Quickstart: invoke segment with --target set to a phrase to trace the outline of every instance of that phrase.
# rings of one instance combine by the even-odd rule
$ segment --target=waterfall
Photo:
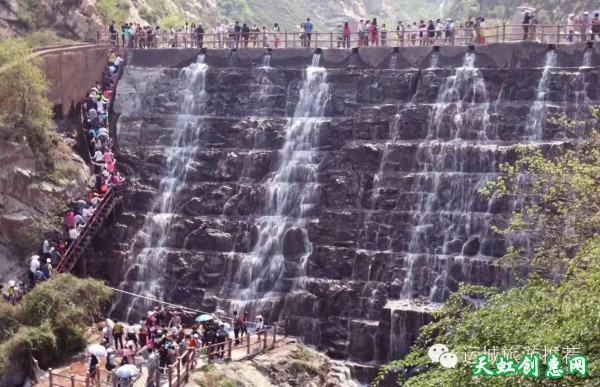
[[[462,66],[456,69],[455,74],[446,78],[438,93],[437,101],[429,118],[428,139],[438,139],[444,137],[452,136],[452,130],[454,130],[454,138],[459,139],[470,135],[469,129],[477,132],[477,139],[486,141],[487,137],[489,118],[489,104],[484,80],[480,70],[475,67],[476,54],[467,52],[463,60]],[[448,110],[453,110],[451,132],[443,131],[448,117]],[[481,116],[481,122],[475,121]]]
[[[270,68],[271,66],[271,54],[265,54],[262,59],[262,63],[261,67],[264,68]]]
[[[397,67],[397,60],[399,55],[397,54],[393,54],[395,55],[392,55],[390,60],[389,69],[396,69]]]
[[[548,100],[551,69],[557,66],[557,54],[553,49],[546,52],[543,71],[537,86],[535,100],[531,106],[529,112],[526,126],[527,134],[527,139],[531,141],[538,141],[542,139],[543,126],[545,118],[546,104]]]
[[[433,52],[431,57],[430,60],[429,69],[436,69],[438,68],[439,54],[438,52]]]
[[[593,50],[591,49],[586,49],[584,53],[583,62],[582,67],[583,67],[587,68],[592,67],[592,62]]]
[[[180,113],[177,118],[171,145],[167,150],[166,173],[161,179],[157,192],[157,199],[152,209],[147,215],[143,226],[135,236],[128,257],[133,257],[133,261],[126,262],[127,272],[124,276],[119,288],[144,296],[163,299],[165,290],[164,275],[168,251],[167,246],[170,235],[172,221],[177,211],[175,204],[179,188],[186,177],[188,165],[195,155],[201,143],[201,127],[197,117],[202,115],[208,98],[205,89],[205,79],[208,66],[204,62],[204,55],[200,55],[196,62],[181,71],[181,81],[185,88],[182,96]],[[140,298],[131,299],[122,296],[113,305],[113,311],[125,309],[125,321],[143,316],[151,304]]]
[[[255,221],[258,231],[257,239],[252,251],[238,262],[232,257],[228,263],[227,276],[222,292],[231,297],[231,309],[248,311],[251,315],[255,313],[266,313],[260,308],[273,299],[282,300],[281,294],[284,290],[301,291],[304,285],[306,262],[312,251],[312,245],[309,239],[307,229],[307,217],[312,215],[316,203],[317,175],[318,162],[316,148],[318,140],[319,128],[329,96],[329,88],[325,69],[318,66],[320,55],[315,54],[311,66],[306,69],[294,115],[287,123],[285,141],[279,153],[278,168],[264,184],[266,188],[264,214]],[[290,289],[285,289],[283,284],[284,272],[290,264],[294,269],[296,278]]]
[[[411,231],[404,263],[405,277],[400,295],[400,299],[413,299],[415,280],[414,266],[417,260],[425,259],[429,268],[439,268],[429,295],[430,301],[442,301],[448,272],[449,252],[446,247],[454,238],[455,231],[452,226],[444,229],[444,238],[441,246],[427,246],[427,235],[435,233],[436,219],[431,215],[436,212],[447,219],[459,216],[461,212],[468,213],[470,204],[468,200],[463,201],[458,209],[452,207],[459,196],[463,197],[465,193],[460,186],[452,188],[450,198],[444,209],[440,207],[440,188],[447,175],[451,177],[454,172],[445,172],[445,170],[464,171],[463,159],[470,146],[462,141],[462,136],[469,138],[470,133],[476,132],[476,138],[481,140],[487,138],[489,119],[489,103],[484,79],[480,71],[475,66],[475,53],[466,53],[462,66],[456,69],[454,75],[447,77],[438,92],[437,100],[429,116],[427,141],[418,145],[417,156],[421,171],[416,175],[413,191],[422,194],[413,211],[412,220],[413,227]],[[450,130],[446,130],[449,114],[452,119]],[[438,254],[446,255],[445,262],[439,262]],[[448,138],[451,142],[443,142],[443,138]],[[429,193],[426,187],[432,187]]]

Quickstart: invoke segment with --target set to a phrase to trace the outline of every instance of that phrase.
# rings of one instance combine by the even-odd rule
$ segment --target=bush
[[[97,0],[96,6],[105,24],[108,25],[113,21],[114,21],[118,24],[125,22],[130,8],[130,2],[127,0]]]
[[[26,295],[16,307],[4,305],[0,307],[0,376],[0,386],[18,384],[24,377],[31,374],[30,354],[36,358],[43,369],[65,360],[74,353],[86,348],[85,329],[89,324],[92,313],[100,309],[110,298],[112,291],[101,282],[93,279],[80,279],[68,274],[62,274],[47,281],[42,282]]]

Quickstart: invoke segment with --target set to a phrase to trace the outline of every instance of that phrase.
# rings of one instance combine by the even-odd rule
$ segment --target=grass
[[[43,29],[29,32],[21,38],[26,43],[32,48],[72,43],[76,42],[76,41],[68,39],[58,36],[56,32],[52,30],[48,29]]]

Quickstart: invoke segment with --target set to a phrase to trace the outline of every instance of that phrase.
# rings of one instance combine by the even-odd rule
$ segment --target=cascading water
[[[232,257],[228,263],[227,276],[222,293],[226,293],[230,299],[229,309],[247,311],[251,314],[264,312],[262,306],[274,299],[283,300],[282,290],[292,290],[287,296],[293,295],[294,291],[301,291],[304,284],[306,262],[313,250],[306,228],[307,220],[314,208],[317,185],[317,170],[318,166],[316,150],[319,128],[329,96],[329,86],[327,82],[325,69],[319,66],[320,55],[314,54],[311,66],[306,69],[294,115],[287,124],[285,142],[279,154],[278,168],[265,184],[266,189],[264,215],[256,220],[258,235],[253,250],[239,261]],[[284,289],[283,279],[287,263],[296,267],[295,279],[290,289]]]
[[[265,54],[263,57],[261,67],[264,68],[270,68],[271,66],[271,54]]]
[[[535,100],[530,108],[526,127],[527,131],[527,139],[531,141],[538,141],[542,139],[542,134],[543,124],[545,119],[546,107],[549,95],[550,76],[552,68],[556,67],[557,63],[557,54],[553,49],[546,52],[543,71],[537,86]]]
[[[397,67],[398,54],[395,54],[391,56],[389,67],[391,69],[396,69]]]
[[[438,52],[433,52],[430,59],[429,69],[436,69],[438,68],[439,54]]]
[[[180,109],[172,139],[172,145],[167,149],[166,173],[160,182],[157,192],[157,199],[152,209],[147,215],[143,227],[136,235],[129,256],[134,258],[124,266],[129,268],[119,288],[147,297],[162,299],[165,291],[163,272],[168,251],[166,247],[170,234],[172,219],[177,211],[175,204],[179,188],[186,177],[187,167],[201,145],[202,127],[197,120],[204,112],[205,105],[208,100],[205,85],[206,72],[208,67],[204,62],[204,55],[200,55],[195,63],[181,71],[181,81],[184,86]],[[113,306],[113,311],[125,310],[125,321],[143,316],[150,305],[143,299],[122,296]]]

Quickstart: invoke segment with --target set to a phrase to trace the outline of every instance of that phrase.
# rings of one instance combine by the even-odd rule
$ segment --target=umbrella
[[[212,315],[206,314],[205,314],[198,316],[195,320],[195,322],[200,322],[198,323],[206,322],[212,320],[213,320],[214,317]]]
[[[231,330],[231,327],[229,323],[224,323],[223,325],[223,329],[228,332]]]
[[[97,356],[107,356],[107,351],[105,347],[99,344],[91,344],[87,349],[90,354]]]
[[[126,356],[130,356],[134,354],[134,351],[131,350],[126,348],[127,349],[122,349],[118,351],[117,351],[116,355],[125,357]]]
[[[112,330],[114,326],[114,324],[113,320],[112,320],[108,318],[107,317],[106,322],[107,326]]]
[[[118,368],[115,373],[117,377],[122,378],[129,378],[138,374],[139,372],[138,367],[132,364],[127,364]]]

